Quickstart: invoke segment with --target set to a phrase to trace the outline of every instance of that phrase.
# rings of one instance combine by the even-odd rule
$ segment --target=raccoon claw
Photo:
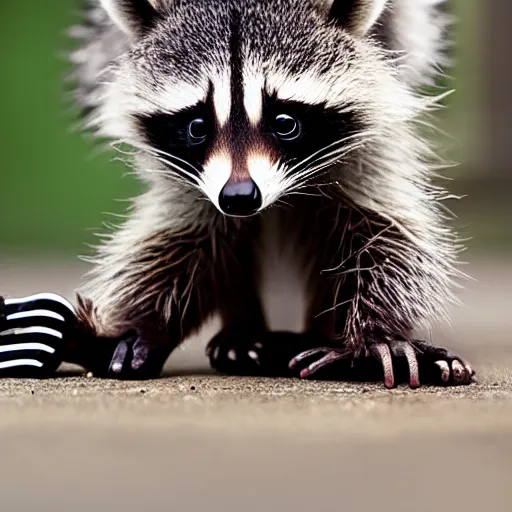
[[[352,358],[346,350],[324,347],[309,350],[298,355],[289,362],[290,369],[295,370],[307,364],[300,372],[300,378],[308,378],[317,374],[322,370],[330,369],[330,378],[336,378],[340,380],[378,380],[382,377],[387,388],[392,388],[402,382],[408,382],[411,388],[418,388],[421,384],[454,385],[452,386],[471,384],[475,373],[469,364],[453,352],[443,348],[434,346],[422,341],[407,342],[403,341],[394,341],[387,343],[378,343],[371,346],[369,355],[358,358]]]
[[[304,363],[318,357],[316,361],[312,362],[300,371],[300,377],[304,379],[312,376],[316,374],[321,370],[328,367],[334,363],[343,360],[348,361],[348,356],[346,351],[327,347],[319,347],[302,352],[295,357],[289,362],[289,367],[292,371],[296,370]]]
[[[390,389],[395,387],[395,375],[393,363],[393,357],[405,357],[408,369],[409,379],[409,386],[414,389],[420,387],[419,367],[418,362],[414,348],[408,342],[402,341],[394,341],[389,343],[378,343],[374,345],[370,349],[376,359],[380,361],[384,375],[384,383],[386,387]]]
[[[141,336],[132,336],[119,341],[112,357],[108,371],[106,376],[126,380],[144,380],[158,378],[160,374],[168,356],[168,351],[160,347],[155,347],[148,344]]]

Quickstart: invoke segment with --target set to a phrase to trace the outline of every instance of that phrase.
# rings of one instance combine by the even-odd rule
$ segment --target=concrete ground
[[[67,510],[134,511],[138,510],[307,511],[414,511],[453,510],[497,512],[512,511],[512,344],[510,340],[512,269],[506,258],[474,256],[469,270],[476,279],[463,293],[464,307],[453,312],[453,331],[438,329],[435,340],[461,350],[478,370],[478,384],[457,389],[385,390],[382,386],[222,377],[209,374],[202,354],[206,332],[172,356],[163,379],[142,383],[103,381],[86,378],[72,368],[64,368],[58,378],[46,381],[0,380],[0,511]],[[58,263],[31,265],[5,259],[0,261],[0,289],[10,297],[49,289],[70,296],[83,269]]]

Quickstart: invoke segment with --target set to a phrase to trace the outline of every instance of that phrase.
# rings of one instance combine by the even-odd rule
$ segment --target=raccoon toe
[[[257,376],[262,374],[263,350],[264,346],[263,341],[264,334],[258,334],[249,328],[245,329],[241,328],[229,327],[224,329],[212,338],[206,349],[206,354],[209,359],[212,368],[218,372],[230,375],[251,376]]]
[[[433,345],[421,340],[416,340],[411,343],[417,354],[418,361],[420,366],[420,375],[424,383],[448,386],[458,386],[471,384],[474,380],[475,372],[470,363],[451,350]]]
[[[459,386],[472,383],[475,373],[470,364],[455,353],[444,348],[431,345],[423,341],[391,341],[376,343],[370,346],[368,356],[355,357],[343,349],[328,347],[320,347],[305,351],[294,357],[290,362],[290,368],[302,378],[319,378],[343,381],[383,381],[387,388],[393,388],[400,384],[407,383],[412,389],[425,385]]]
[[[106,377],[127,380],[144,380],[159,378],[170,351],[163,347],[156,347],[149,343],[142,336],[132,336],[119,341],[112,357]]]

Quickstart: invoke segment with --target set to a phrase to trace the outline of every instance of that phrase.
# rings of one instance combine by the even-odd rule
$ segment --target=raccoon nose
[[[235,216],[248,216],[256,213],[262,204],[261,192],[252,179],[236,182],[228,182],[223,188],[219,197],[219,205],[221,209],[225,214]]]

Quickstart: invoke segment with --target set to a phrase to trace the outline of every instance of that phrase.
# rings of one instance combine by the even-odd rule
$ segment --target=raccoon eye
[[[292,117],[286,114],[280,114],[275,118],[274,123],[273,129],[275,134],[280,138],[287,141],[296,139],[300,134],[300,127],[298,122]]]
[[[207,134],[207,128],[205,120],[201,118],[197,118],[190,123],[188,127],[188,133],[190,140],[192,144],[200,144],[206,140]]]

